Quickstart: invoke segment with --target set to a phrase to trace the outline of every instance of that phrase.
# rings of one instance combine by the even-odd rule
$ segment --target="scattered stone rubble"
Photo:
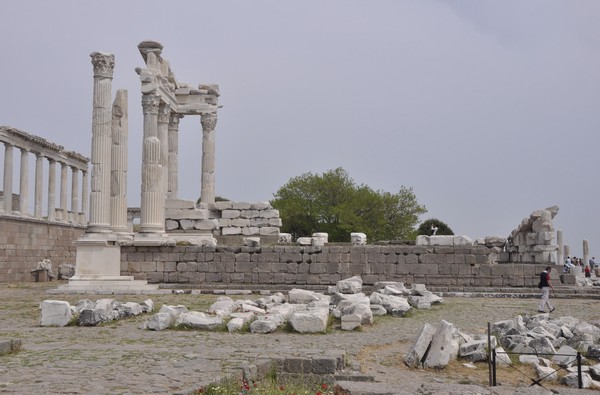
[[[53,300],[45,300],[40,304],[41,314],[40,326],[65,326],[76,320],[78,326],[94,326],[102,323],[142,314],[152,312],[154,308],[153,300],[149,299],[141,303],[129,302],[124,303],[111,299],[100,299],[95,302],[86,299],[80,301],[74,306],[65,301]]]
[[[337,285],[328,289],[328,295],[298,288],[290,290],[287,297],[281,293],[266,295],[256,300],[241,299],[236,301],[227,296],[222,296],[204,312],[190,311],[184,306],[175,306],[163,305],[158,313],[148,319],[143,328],[151,330],[163,330],[179,325],[195,329],[212,330],[226,326],[228,331],[233,332],[249,329],[253,333],[270,333],[287,324],[296,332],[305,333],[321,333],[326,331],[331,316],[341,320],[341,330],[353,330],[363,325],[372,324],[374,315],[390,314],[403,317],[411,308],[428,309],[432,304],[443,303],[442,298],[426,290],[423,284],[414,284],[408,290],[403,283],[393,282],[383,282],[375,284],[377,291],[368,296],[362,292],[362,278],[355,276],[338,282]]]
[[[588,364],[600,360],[600,327],[571,317],[550,318],[548,312],[531,316],[518,316],[514,319],[496,322],[491,325],[491,346],[496,350],[496,360],[499,365],[510,365],[517,360],[522,364],[533,364],[539,378],[548,381],[559,381],[563,384],[572,387],[578,387],[577,366],[577,351],[581,353],[586,364],[582,366],[583,387],[600,389],[600,363]],[[469,362],[487,361],[487,335],[473,336],[463,333],[451,323],[443,320],[437,328],[427,322],[416,341],[404,358],[405,364],[410,367],[444,368],[452,360],[460,358]]]
[[[559,206],[553,206],[542,210],[536,210],[532,212],[528,218],[524,218],[519,226],[513,230],[508,238],[506,246],[506,253],[507,255],[503,261],[511,262],[532,263],[553,263],[553,254],[558,250],[558,246],[553,244],[555,229],[552,221],[558,212]]]

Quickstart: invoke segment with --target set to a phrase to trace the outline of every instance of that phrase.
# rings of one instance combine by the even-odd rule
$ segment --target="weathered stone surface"
[[[496,350],[496,362],[500,365],[512,365],[512,362],[509,356],[502,347],[497,347]]]
[[[356,314],[346,314],[341,317],[341,329],[349,331],[361,326],[362,318],[360,315]]]
[[[221,317],[215,316],[209,316],[201,312],[191,311],[191,312],[180,313],[177,323],[187,327],[205,330],[212,330],[216,329],[223,324]]]
[[[274,332],[280,324],[278,321],[269,317],[264,317],[253,321],[250,325],[250,332],[255,333],[265,334]]]
[[[62,263],[58,267],[58,278],[59,280],[64,279],[70,279],[75,273],[75,265]]]
[[[172,315],[168,312],[159,312],[153,316],[147,321],[146,325],[146,329],[158,331],[168,329],[171,325],[174,320]]]
[[[353,232],[352,234],[351,232],[351,244],[354,246],[366,245],[367,243],[367,238],[366,234],[357,232]]]
[[[343,309],[342,310],[342,317],[345,315],[359,315],[361,318],[361,324],[373,324],[373,314],[369,304],[354,304]]]
[[[383,306],[388,312],[393,314],[402,316],[412,308],[406,299],[401,297],[390,295],[386,295],[379,293],[375,292],[370,295],[370,304],[379,304]]]
[[[456,236],[436,235],[431,235],[433,236],[429,236],[429,245],[434,246],[453,246],[454,244],[454,237]]]
[[[221,296],[209,307],[207,311],[222,317],[225,317],[231,314],[235,307],[235,302],[229,297],[225,296]]]
[[[408,301],[411,306],[417,309],[431,309],[431,306],[430,299],[426,297],[413,295],[408,296]]]
[[[51,300],[44,300],[41,305],[41,326],[63,326],[67,325],[70,321],[72,317],[71,309],[69,303],[65,301]]]
[[[314,301],[318,301],[321,297],[315,292],[307,290],[299,289],[291,289],[288,294],[289,303],[307,304]]]
[[[359,276],[354,276],[349,278],[338,281],[337,286],[340,293],[347,294],[355,294],[361,292],[362,288],[362,278]]]
[[[578,388],[579,384],[578,373],[571,373],[564,376],[560,379],[560,383],[569,387]],[[593,381],[591,377],[588,373],[582,373],[582,388],[589,388]]]
[[[405,364],[410,367],[416,367],[421,365],[423,361],[427,351],[436,332],[436,328],[428,323],[425,323],[423,328],[420,334],[415,343],[411,348],[409,352],[405,355],[404,360]]]
[[[387,313],[386,309],[381,305],[377,304],[370,304],[370,307],[372,312],[374,316],[379,316],[386,315]]]
[[[538,379],[542,379],[542,383],[545,381],[557,381],[558,379],[558,374],[555,368],[538,365],[536,363],[535,368],[537,376]]]
[[[83,309],[79,315],[77,324],[80,326],[95,326],[103,322],[102,316],[100,311],[95,309]]]
[[[244,320],[241,318],[232,318],[227,324],[228,332],[235,332],[239,331],[243,328],[244,324]]]
[[[316,309],[296,312],[290,317],[289,321],[294,330],[301,333],[312,333],[325,332],[327,327],[328,315],[328,309]]]
[[[556,364],[562,367],[568,367],[573,365],[576,361],[577,350],[567,345],[562,345],[556,352],[557,355],[552,356],[551,360]]]
[[[476,341],[465,343],[460,346],[459,351],[459,356],[464,358],[472,362],[483,361],[487,361],[487,354],[485,349],[487,344],[486,340],[476,340]]]
[[[424,364],[425,367],[436,368],[444,368],[449,362],[451,358],[453,350],[452,339],[452,334],[454,329],[454,325],[442,319],[440,325],[438,328],[432,339],[429,351],[425,359]]]

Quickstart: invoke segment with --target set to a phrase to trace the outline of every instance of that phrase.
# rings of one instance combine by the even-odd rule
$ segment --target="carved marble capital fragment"
[[[160,97],[157,95],[148,94],[144,94],[143,96],[142,94],[142,101],[143,113],[146,114],[158,114],[158,112],[160,101]]]
[[[201,123],[203,131],[212,131],[215,129],[217,121],[217,114],[216,112],[213,112],[209,113],[202,113],[201,116]]]
[[[115,64],[115,58],[113,54],[98,52],[93,52],[91,55],[94,74],[94,77],[112,78]]]

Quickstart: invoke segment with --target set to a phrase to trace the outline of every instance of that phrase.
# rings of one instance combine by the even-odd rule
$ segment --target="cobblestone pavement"
[[[512,387],[487,388],[487,366],[478,366],[478,374],[465,374],[463,370],[426,371],[408,370],[402,363],[402,358],[426,322],[436,324],[443,319],[452,323],[463,331],[472,334],[485,333],[487,323],[512,318],[518,314],[534,314],[538,301],[533,299],[487,298],[446,298],[445,303],[430,310],[414,311],[410,317],[381,317],[371,326],[358,331],[347,332],[336,329],[327,334],[307,335],[282,332],[267,335],[175,330],[156,332],[139,329],[148,316],[114,322],[95,327],[72,327],[52,328],[39,326],[39,304],[46,299],[66,300],[73,304],[82,299],[97,300],[107,295],[47,295],[46,290],[59,285],[55,283],[0,284],[0,338],[22,338],[23,351],[0,357],[0,393],[39,394],[125,394],[184,393],[216,380],[228,372],[236,372],[243,363],[278,356],[307,356],[324,354],[331,350],[342,350],[346,352],[349,369],[360,367],[362,373],[399,388],[398,393],[510,394],[523,392]],[[216,295],[115,295],[116,300],[140,302],[150,297],[156,304],[182,304],[193,310],[204,310],[216,299]],[[568,315],[589,321],[600,320],[599,301],[575,299],[555,300],[557,308],[555,316]],[[530,381],[525,376],[522,381],[510,384],[529,385]],[[571,393],[561,387],[559,393]],[[499,381],[504,381],[500,371]]]

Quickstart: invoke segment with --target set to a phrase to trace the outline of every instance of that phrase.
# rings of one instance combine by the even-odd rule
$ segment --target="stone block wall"
[[[421,283],[431,286],[537,286],[538,275],[543,269],[541,265],[529,264],[497,264],[493,258],[497,255],[494,250],[484,246],[415,246],[399,245],[379,246],[375,245],[354,246],[349,245],[299,246],[280,245],[257,247],[210,247],[188,246],[138,247],[134,246],[122,247],[121,262],[122,275],[132,275],[139,279],[145,279],[151,283],[210,284],[231,287],[255,286],[308,287],[323,287],[336,284],[339,280],[356,275],[361,276],[365,285],[371,285],[379,281],[401,281],[408,284]]]
[[[30,281],[30,270],[35,269],[38,262],[49,257],[55,270],[63,263],[75,264],[76,249],[73,243],[83,234],[86,228],[78,225],[68,224],[0,215],[0,266],[0,283],[7,282]]]

